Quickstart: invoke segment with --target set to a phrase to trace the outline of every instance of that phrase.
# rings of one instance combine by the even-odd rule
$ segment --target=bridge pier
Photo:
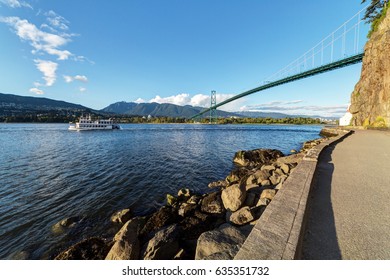
[[[217,105],[216,98],[216,91],[214,90],[212,90],[211,93],[210,111],[210,124],[216,124],[217,122],[217,115],[216,108],[215,106]]]

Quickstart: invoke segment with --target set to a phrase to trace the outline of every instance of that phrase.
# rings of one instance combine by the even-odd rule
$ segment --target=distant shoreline
[[[174,123],[176,122],[168,123],[140,123],[122,122],[119,124],[140,125],[184,125],[182,124],[191,125],[243,125],[253,125],[266,126],[270,125],[287,126],[292,126],[290,125],[298,126],[302,125],[313,126],[333,126],[337,127],[337,125],[335,124],[312,124],[300,123],[296,124],[292,123],[243,123],[225,124],[221,124],[199,123],[190,123],[192,122],[184,123]],[[0,122],[0,124],[53,124],[60,124],[67,125],[70,123],[68,122]]]

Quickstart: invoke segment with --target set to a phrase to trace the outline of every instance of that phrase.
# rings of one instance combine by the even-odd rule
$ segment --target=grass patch
[[[386,123],[383,117],[379,116],[375,119],[375,120],[373,124],[372,123],[372,127],[377,128],[383,128],[387,127],[386,124]]]
[[[387,13],[387,11],[390,5],[386,5],[383,9],[381,15],[372,22],[370,31],[369,32],[367,36],[369,39],[373,33],[377,31],[378,27],[385,17]]]

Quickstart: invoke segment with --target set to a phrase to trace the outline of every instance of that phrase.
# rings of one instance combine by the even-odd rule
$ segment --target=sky
[[[179,105],[209,106],[211,90],[217,91],[217,103],[242,92],[264,84],[270,76],[304,54],[364,7],[359,0],[298,0],[265,1],[255,0],[84,0],[53,1],[49,0],[0,0],[0,92],[26,96],[45,97],[79,104],[95,109],[101,109],[118,101],[171,103]],[[327,116],[340,116],[345,113],[354,87],[360,77],[361,63],[344,68],[301,80],[254,94],[223,106],[221,110],[236,111],[244,110]],[[361,47],[363,47],[368,26],[364,25],[360,30]]]

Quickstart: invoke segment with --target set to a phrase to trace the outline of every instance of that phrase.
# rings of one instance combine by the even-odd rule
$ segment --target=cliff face
[[[356,85],[351,97],[351,104],[350,111],[353,115],[352,124],[357,126],[390,127],[390,12],[387,12],[385,17],[378,27],[376,31],[372,33],[371,37],[365,47],[365,57],[364,55],[360,81]]]

